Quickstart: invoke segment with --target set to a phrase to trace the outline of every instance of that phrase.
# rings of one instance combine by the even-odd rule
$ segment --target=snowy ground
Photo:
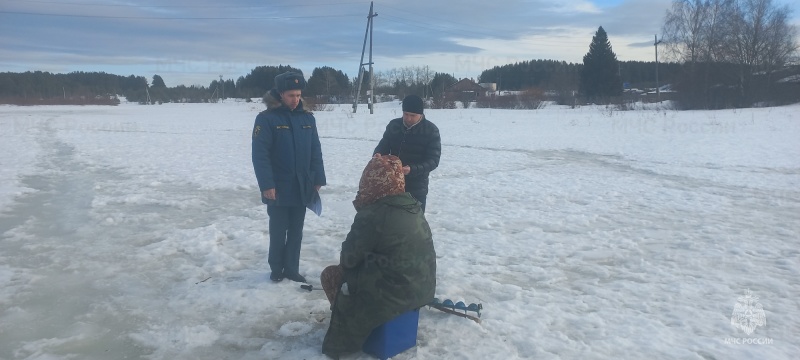
[[[430,309],[422,309],[417,347],[395,359],[794,359],[800,352],[800,139],[799,106],[775,108],[690,112],[647,110],[620,112],[602,108],[549,108],[533,111],[470,109],[426,111],[444,137],[441,165],[432,175],[427,216],[433,230],[438,257],[438,297],[483,304],[482,325]],[[0,359],[324,359],[319,350],[328,322],[328,304],[321,292],[302,292],[294,282],[268,282],[266,208],[260,204],[250,161],[250,131],[261,104],[230,102],[223,104],[97,107],[0,107]],[[351,114],[347,106],[317,113],[329,185],[323,188],[324,216],[307,215],[300,271],[314,282],[322,268],[334,262],[355,213],[352,204],[360,174],[388,120],[401,114],[398,104],[377,104],[376,114]],[[735,304],[750,289],[766,313],[766,324],[748,335],[730,324]],[[358,353],[349,359],[368,359]]]

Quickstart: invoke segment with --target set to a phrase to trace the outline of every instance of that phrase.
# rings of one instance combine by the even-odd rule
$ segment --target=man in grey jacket
[[[421,203],[421,209],[425,211],[429,180],[429,174],[438,167],[441,154],[441,141],[438,127],[424,116],[424,101],[417,95],[407,95],[402,102],[403,117],[391,120],[387,126],[382,138],[373,153],[377,154],[398,156],[404,165],[403,172],[405,176],[406,190]]]

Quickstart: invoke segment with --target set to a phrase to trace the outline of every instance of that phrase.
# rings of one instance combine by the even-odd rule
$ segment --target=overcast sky
[[[111,74],[144,76],[150,81],[156,73],[169,85],[207,85],[220,77],[235,80],[261,65],[289,65],[302,69],[309,77],[314,67],[329,66],[357,76],[370,1],[330,0],[284,1],[248,0],[185,0],[175,1],[153,0],[0,0],[0,72],[47,71],[57,73],[76,71],[103,71]],[[670,0],[521,0],[489,1],[375,0],[373,56],[376,72],[407,66],[429,66],[432,71],[449,73],[458,78],[477,77],[483,70],[499,65],[534,59],[549,59],[580,63],[598,26],[603,26],[619,60],[654,61],[654,35],[659,34]],[[777,4],[791,4],[793,23],[798,25],[798,6],[787,0],[775,0]]]

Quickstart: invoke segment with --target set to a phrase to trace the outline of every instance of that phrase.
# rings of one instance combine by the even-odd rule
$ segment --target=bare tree
[[[667,50],[667,55],[675,60],[687,63],[693,63],[715,61],[721,60],[723,56],[722,51],[726,45],[726,32],[730,26],[730,21],[734,15],[734,10],[736,6],[735,0],[677,0],[673,2],[672,9],[667,12],[662,30],[662,38]]]
[[[383,88],[391,86],[391,82],[386,72],[376,72],[374,76],[374,81],[376,89],[377,88]]]
[[[754,67],[754,71],[771,71],[786,64],[792,55],[798,48],[797,41],[797,28],[788,24],[790,12],[788,5],[777,8],[773,6],[772,0],[748,0],[743,2],[746,7],[742,9],[742,16],[739,17],[744,20],[745,28],[752,34],[746,34],[742,37],[751,39],[746,50],[747,54],[746,59],[752,60],[744,64]]]
[[[730,62],[739,65],[738,84],[740,95],[748,101],[758,100],[754,92],[753,75],[765,75],[766,79],[763,84],[767,87],[759,90],[770,92],[771,79],[770,74],[775,70],[785,65],[798,47],[796,42],[797,28],[788,24],[788,19],[791,12],[788,6],[776,7],[771,0],[741,0],[730,22],[728,42],[727,48],[731,50],[724,59]]]
[[[667,49],[667,55],[682,62],[695,63],[699,61],[704,42],[703,38],[705,31],[704,21],[707,10],[707,2],[700,0],[678,0],[673,2],[671,10],[667,12],[664,25],[662,29],[662,38]]]
[[[789,24],[790,10],[788,6],[777,7],[771,0],[675,0],[671,9],[666,14],[662,37],[669,57],[689,65],[686,80],[695,92],[700,91],[707,93],[709,85],[709,72],[714,71],[719,72],[719,65],[732,64],[732,70],[728,77],[736,80],[742,104],[756,100],[755,93],[768,93],[771,81],[769,75],[789,62],[797,53],[797,28]],[[766,80],[761,81],[767,88],[756,89],[753,83],[753,76],[766,74]],[[697,74],[698,69],[702,64],[703,74]]]
[[[423,87],[423,95],[422,93],[423,98],[427,98],[427,97],[432,95],[432,92],[430,88],[431,81],[433,80],[433,74],[429,66],[425,65],[425,66],[421,68],[420,81]]]
[[[794,26],[790,26],[788,20],[789,14],[788,7],[785,7],[774,16],[767,29],[768,34],[767,37],[769,39],[762,54],[764,59],[764,63],[772,65],[772,69],[789,64],[796,56],[800,45],[797,40],[798,38],[798,29]]]
[[[400,81],[407,85],[411,85],[414,81],[413,76],[414,78],[414,70],[412,67],[408,66],[409,67],[403,67],[399,69],[399,73]]]
[[[704,55],[701,61],[708,62],[722,61],[726,46],[726,40],[728,33],[726,28],[727,24],[734,14],[735,8],[735,0],[711,0],[707,2],[707,8],[705,14],[705,26],[703,39]]]

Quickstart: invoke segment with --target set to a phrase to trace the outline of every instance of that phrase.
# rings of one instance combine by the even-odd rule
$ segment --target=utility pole
[[[657,35],[658,34],[654,35],[655,41],[654,40],[655,54],[655,64],[656,64],[655,68],[656,90],[657,96],[657,100],[660,104],[660,90],[659,86],[658,65],[658,46],[662,41],[657,39]]]
[[[363,45],[358,75],[358,86],[354,89],[357,89],[354,95],[353,109],[353,113],[356,113],[358,103],[363,82],[364,70],[364,65],[370,65],[369,66],[370,94],[368,99],[369,103],[370,114],[374,113],[373,105],[374,101],[374,86],[373,72],[372,49],[372,36],[373,18],[379,15],[373,12],[373,2],[371,2]],[[367,64],[364,63],[364,55],[366,50],[367,38],[368,36],[370,41],[369,60]]]
[[[377,14],[373,15],[373,10],[372,8],[373,2],[371,2],[370,14],[368,18],[369,20],[369,29],[370,33],[369,37],[370,39],[369,62],[369,68],[370,90],[370,94],[368,98],[370,114],[374,114],[374,103],[375,99],[374,92],[374,83],[373,60],[373,52],[372,54],[373,46],[373,34],[372,17],[377,16]]]
[[[220,86],[222,90],[221,91],[221,102],[224,102],[225,97],[224,96],[224,88],[223,75],[219,75],[220,80],[219,85]]]
[[[329,86],[330,80],[330,72],[326,70],[324,72],[325,77],[326,91],[326,96],[327,94],[329,101],[331,97]]]

